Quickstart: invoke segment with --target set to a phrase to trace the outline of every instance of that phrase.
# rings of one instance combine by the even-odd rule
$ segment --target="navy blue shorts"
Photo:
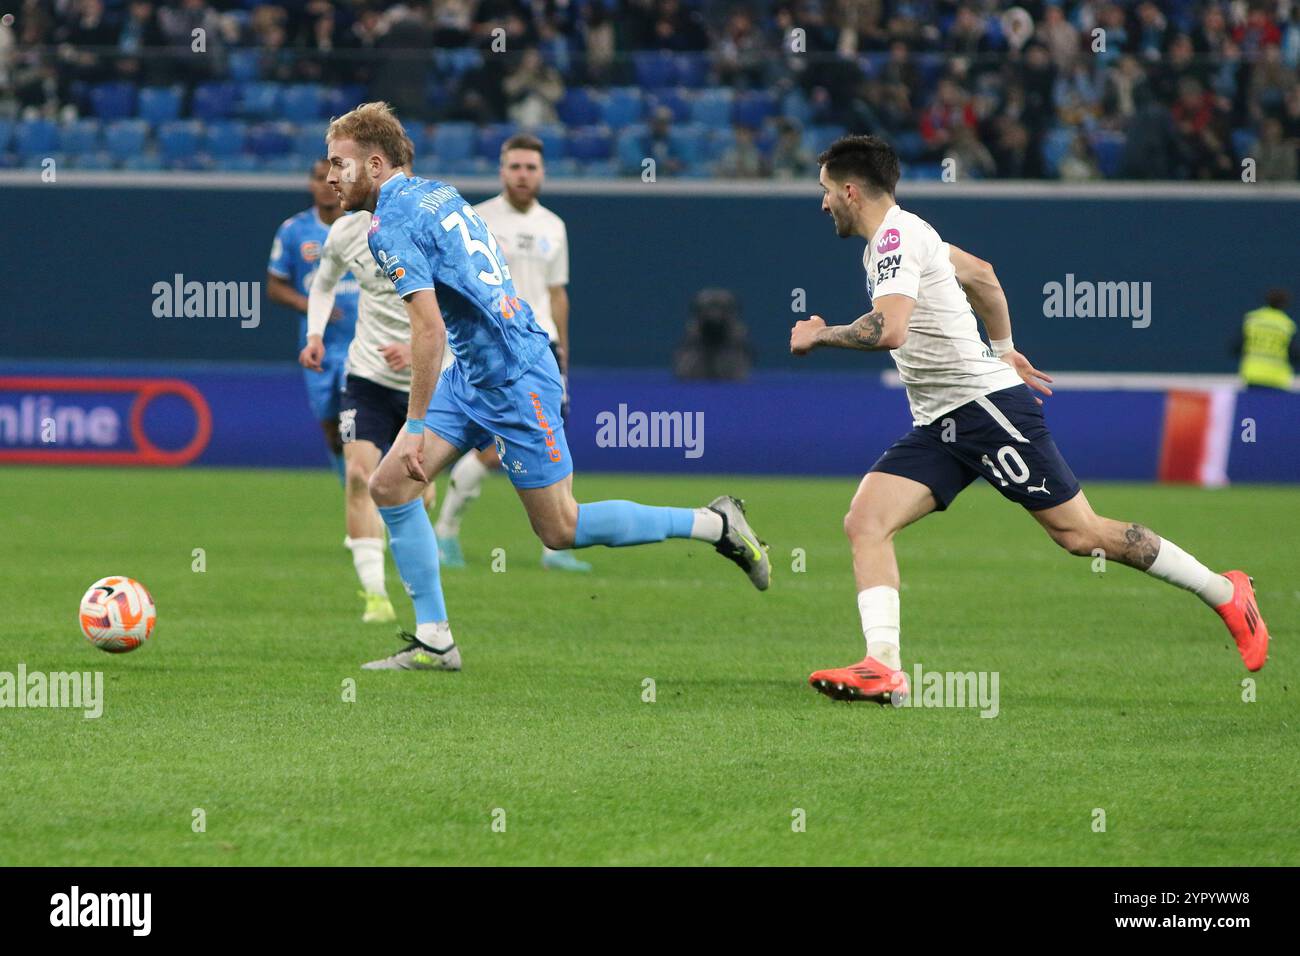
[[[371,442],[383,453],[387,452],[398,432],[403,428],[406,421],[409,395],[406,391],[391,388],[355,375],[348,375],[339,413],[340,436],[344,442],[359,440]]]
[[[1077,494],[1081,487],[1047,430],[1040,407],[1027,386],[1022,385],[987,394],[946,413],[928,425],[918,426],[898,440],[875,463],[870,470],[906,477],[929,487],[940,510],[945,510],[961,491],[978,476],[984,478],[1004,496],[1030,510],[1041,510],[1065,503]]]

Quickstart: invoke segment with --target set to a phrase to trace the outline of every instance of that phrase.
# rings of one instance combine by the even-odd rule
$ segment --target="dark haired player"
[[[1251,579],[1239,570],[1216,575],[1185,551],[1141,525],[1097,516],[1050,436],[1032,389],[1050,396],[1050,380],[1013,347],[1007,300],[990,264],[944,242],[927,222],[897,206],[894,194],[899,175],[898,157],[885,141],[867,135],[838,139],[819,159],[824,211],[832,217],[839,238],[856,236],[868,241],[863,260],[873,308],[847,325],[829,326],[817,315],[796,323],[791,333],[791,352],[801,356],[821,347],[890,351],[906,389],[915,427],[878,458],[857,489],[843,526],[850,540],[867,656],[856,665],[812,673],[809,683],[833,699],[898,701],[909,693],[899,651],[899,574],[893,547],[894,534],[930,512],[944,510],[964,487],[979,476],[1030,512],[1056,543],[1079,556],[1096,552],[1195,593],[1225,621],[1249,670],[1260,670],[1267,657],[1268,631],[1256,605]],[[987,347],[978,336],[975,314],[980,316],[991,340]]]

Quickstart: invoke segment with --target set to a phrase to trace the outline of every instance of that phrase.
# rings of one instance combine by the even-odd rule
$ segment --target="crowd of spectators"
[[[735,122],[713,172],[736,177],[803,175],[814,158],[803,131],[810,126],[876,133],[899,142],[910,165],[936,166],[950,158],[965,177],[1097,179],[1104,175],[1152,179],[1235,179],[1251,157],[1259,180],[1296,180],[1300,135],[1300,0],[1150,0],[1122,3],[1099,0],[783,0],[745,3],[732,0],[432,0],[390,3],[361,0],[16,0],[0,25],[0,116],[58,118],[83,109],[86,85],[115,81],[192,86],[226,76],[234,55],[252,56],[258,80],[351,86],[394,103],[403,117],[424,122],[514,123],[529,128],[564,121],[563,103],[570,90],[645,86],[636,56],[657,50],[698,57],[694,88],[765,91],[781,106],[758,122]],[[640,120],[671,174],[673,111],[650,103]],[[1123,144],[1111,162],[1102,162],[1096,146],[1101,140]]]

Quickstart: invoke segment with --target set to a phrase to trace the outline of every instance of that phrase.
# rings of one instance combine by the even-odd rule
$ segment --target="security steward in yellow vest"
[[[1296,324],[1284,311],[1291,299],[1285,290],[1275,289],[1268,292],[1265,306],[1246,313],[1235,351],[1240,357],[1240,375],[1246,386],[1280,389],[1290,389],[1293,373],[1293,364],[1300,359],[1300,349],[1295,336]]]

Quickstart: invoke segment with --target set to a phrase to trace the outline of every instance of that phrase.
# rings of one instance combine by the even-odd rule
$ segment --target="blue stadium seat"
[[[717,163],[730,148],[734,146],[736,141],[734,131],[730,129],[709,129],[705,128],[700,141],[701,157],[711,163]]]
[[[194,118],[210,121],[228,118],[234,114],[238,98],[237,88],[233,83],[203,83],[195,88],[192,103],[191,114]]]
[[[243,153],[247,136],[247,126],[241,121],[219,120],[208,124],[203,139],[203,152],[214,159],[225,160],[238,156]],[[323,140],[320,152],[323,152]]]
[[[616,162],[612,160],[596,160],[582,165],[580,169],[581,175],[588,178],[612,178],[618,176],[618,170]]]
[[[675,84],[694,89],[700,89],[709,85],[709,61],[707,55],[702,53],[684,53],[677,56],[675,60]]]
[[[547,177],[565,179],[578,177],[582,171],[580,164],[571,158],[564,157],[553,161],[548,158],[547,163]]]
[[[367,87],[361,84],[349,84],[341,87],[331,87],[323,91],[322,98],[322,116],[340,116],[369,99]]]
[[[1254,130],[1247,128],[1233,130],[1231,140],[1235,159],[1240,159],[1249,156],[1254,146],[1257,136]]]
[[[640,89],[633,87],[617,87],[610,90],[603,104],[603,123],[616,130],[641,120],[643,109],[643,102]]]
[[[1046,173],[1051,178],[1059,178],[1059,165],[1061,161],[1068,153],[1076,134],[1072,127],[1051,129],[1043,138],[1042,145],[1042,156]]]
[[[213,158],[213,167],[218,170],[228,172],[256,172],[262,170],[262,163],[257,157],[246,153],[238,155]]]
[[[648,132],[644,124],[636,124],[625,128],[618,134],[615,147],[615,156],[621,171],[625,173],[639,172],[645,156],[644,138]]]
[[[677,85],[678,79],[677,63],[672,53],[655,51],[632,54],[637,85],[644,90],[657,90]]]
[[[292,152],[305,164],[324,157],[326,153],[325,136],[327,125],[322,122],[308,123],[299,125],[294,140]],[[414,125],[407,130],[415,141],[417,130]],[[418,156],[420,144],[416,139],[416,150]]]
[[[22,121],[17,128],[16,151],[20,158],[26,159],[33,157],[39,158],[51,155],[58,150],[59,138],[58,127],[51,121],[42,119]]]
[[[0,154],[6,153],[13,138],[15,124],[12,120],[0,118]]]
[[[506,123],[486,125],[478,130],[477,137],[477,154],[495,163],[499,163],[500,151],[502,146],[507,139],[516,132],[517,128],[514,124]]]
[[[195,120],[166,122],[158,128],[157,135],[159,155],[164,165],[169,168],[193,168],[197,167],[199,141],[203,130],[203,124]]]
[[[273,119],[279,117],[282,88],[279,83],[257,82],[243,85],[238,111],[242,117],[254,119]]]
[[[493,172],[495,166],[482,157],[471,157],[448,163],[439,162],[437,166],[441,178],[448,176],[487,176]]]
[[[845,135],[846,131],[844,127],[831,125],[814,126],[807,130],[804,141],[807,146],[814,155],[819,154],[828,148],[837,139]]]
[[[301,169],[303,164],[297,157],[292,155],[293,137],[297,130],[291,124],[283,123],[261,123],[249,128],[247,135],[246,148],[253,154],[266,160],[277,157],[292,160],[294,170]]]
[[[232,80],[244,83],[258,81],[261,75],[261,50],[254,48],[232,49],[228,56],[228,74]]]
[[[734,93],[729,88],[715,88],[700,91],[691,104],[691,112],[690,116],[692,121],[713,128],[730,128]]]
[[[756,129],[761,127],[765,121],[777,113],[777,104],[773,95],[769,93],[760,91],[743,92],[736,98],[734,119],[736,124]]]
[[[613,154],[613,142],[608,128],[603,126],[588,126],[577,128],[571,131],[568,146],[569,155],[576,161],[584,163],[610,159]]]
[[[109,121],[129,118],[135,114],[136,89],[135,84],[124,82],[100,83],[90,90],[90,99],[94,113],[101,120]]]
[[[684,91],[672,89],[662,89],[646,97],[645,115],[648,119],[658,107],[668,107],[672,113],[675,122],[687,122],[691,120],[691,101],[684,95]]]
[[[131,171],[158,171],[162,169],[162,163],[159,156],[151,154],[139,154],[125,158],[122,164],[123,169]]]
[[[183,88],[176,86],[170,87],[144,87],[139,90],[138,103],[138,116],[156,126],[165,122],[176,120],[180,117],[183,95]]]
[[[459,163],[469,160],[473,156],[475,129],[471,123],[450,122],[436,125],[433,135],[433,151],[439,163],[443,165]]]
[[[60,148],[62,152],[74,155],[89,154],[93,153],[99,149],[101,127],[99,121],[94,119],[81,119],[63,125],[60,129]]]
[[[693,123],[674,126],[669,133],[669,141],[673,150],[679,158],[688,165],[696,164],[707,158],[706,151],[708,136],[708,130],[702,125]]]
[[[293,84],[283,90],[280,101],[279,117],[292,122],[302,122],[321,118],[324,105],[324,99],[320,85],[314,84]]]
[[[543,143],[544,154],[549,174],[552,162],[564,159],[567,155],[567,129],[561,124],[550,124],[536,128],[533,132]]]
[[[568,89],[557,106],[557,111],[561,120],[570,127],[591,125],[599,122],[601,117],[601,106],[586,88],[577,87]]]
[[[465,48],[435,49],[433,57],[435,67],[439,73],[452,77],[457,77],[482,65],[482,56],[478,50],[470,47]]]
[[[434,150],[432,129],[429,124],[417,121],[405,123],[406,130],[413,143],[417,160],[434,154]],[[321,127],[322,136],[322,150],[325,127]]]
[[[99,171],[111,170],[115,168],[115,163],[111,155],[103,151],[92,152],[80,154],[72,158],[72,164],[76,169]]]
[[[277,155],[268,157],[262,161],[259,167],[260,171],[286,173],[302,173],[302,167],[297,158],[291,155]]]
[[[1113,178],[1118,174],[1126,140],[1125,134],[1117,131],[1100,131],[1093,137],[1093,147],[1099,169],[1105,178]]]
[[[782,101],[781,114],[785,117],[799,121],[804,126],[808,125],[811,121],[812,116],[811,109],[805,96],[800,90],[792,90],[785,95]]]
[[[143,155],[150,125],[144,120],[132,119],[112,122],[106,125],[104,139],[108,151],[115,161],[122,162]]]
[[[893,144],[898,154],[903,161],[915,161],[922,157],[927,151],[925,141],[919,132],[911,131],[905,131],[897,134],[894,138]]]

